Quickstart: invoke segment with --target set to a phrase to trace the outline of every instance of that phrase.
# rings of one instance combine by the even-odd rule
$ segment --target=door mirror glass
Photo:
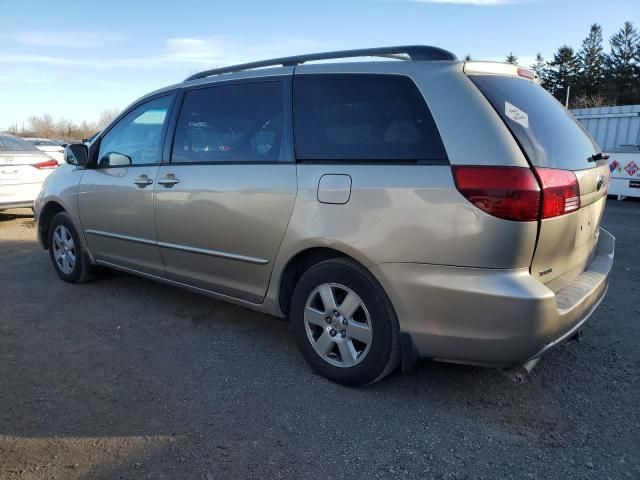
[[[88,162],[88,149],[86,145],[78,143],[74,144],[71,144],[66,147],[64,153],[64,158],[65,162],[71,165],[82,166],[86,166]]]
[[[104,168],[118,166],[129,166],[132,164],[132,160],[130,156],[121,153],[115,152],[108,152],[99,159],[98,166]]]

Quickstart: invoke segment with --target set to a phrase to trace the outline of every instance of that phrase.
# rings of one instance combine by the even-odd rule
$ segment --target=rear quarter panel
[[[295,206],[281,250],[286,258],[310,246],[327,246],[351,255],[366,266],[391,262],[409,262],[497,268],[529,267],[537,227],[535,222],[516,224],[487,215],[466,201],[455,189],[450,167],[419,165],[324,165],[298,164],[299,188]],[[326,174],[346,174],[352,178],[351,196],[347,204],[340,205],[320,203],[317,197],[317,188],[321,176]]]

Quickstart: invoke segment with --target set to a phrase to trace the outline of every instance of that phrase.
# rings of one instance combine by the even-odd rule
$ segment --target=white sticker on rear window
[[[528,114],[510,103],[505,101],[505,113],[507,117],[526,128],[529,128]]]

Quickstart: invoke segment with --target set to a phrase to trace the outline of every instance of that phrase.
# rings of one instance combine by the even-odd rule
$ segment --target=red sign
[[[632,161],[624,167],[624,169],[630,176],[634,176],[636,172],[640,169],[635,163],[635,162]]]

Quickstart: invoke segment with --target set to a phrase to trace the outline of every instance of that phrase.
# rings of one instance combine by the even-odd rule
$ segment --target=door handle
[[[174,174],[167,174],[166,177],[157,180],[157,183],[164,186],[166,188],[170,188],[174,186],[176,184],[180,182],[178,179],[176,179]]]
[[[138,187],[143,188],[153,183],[153,180],[147,177],[149,176],[145,175],[141,175],[141,176],[134,180],[133,183],[137,185]]]

